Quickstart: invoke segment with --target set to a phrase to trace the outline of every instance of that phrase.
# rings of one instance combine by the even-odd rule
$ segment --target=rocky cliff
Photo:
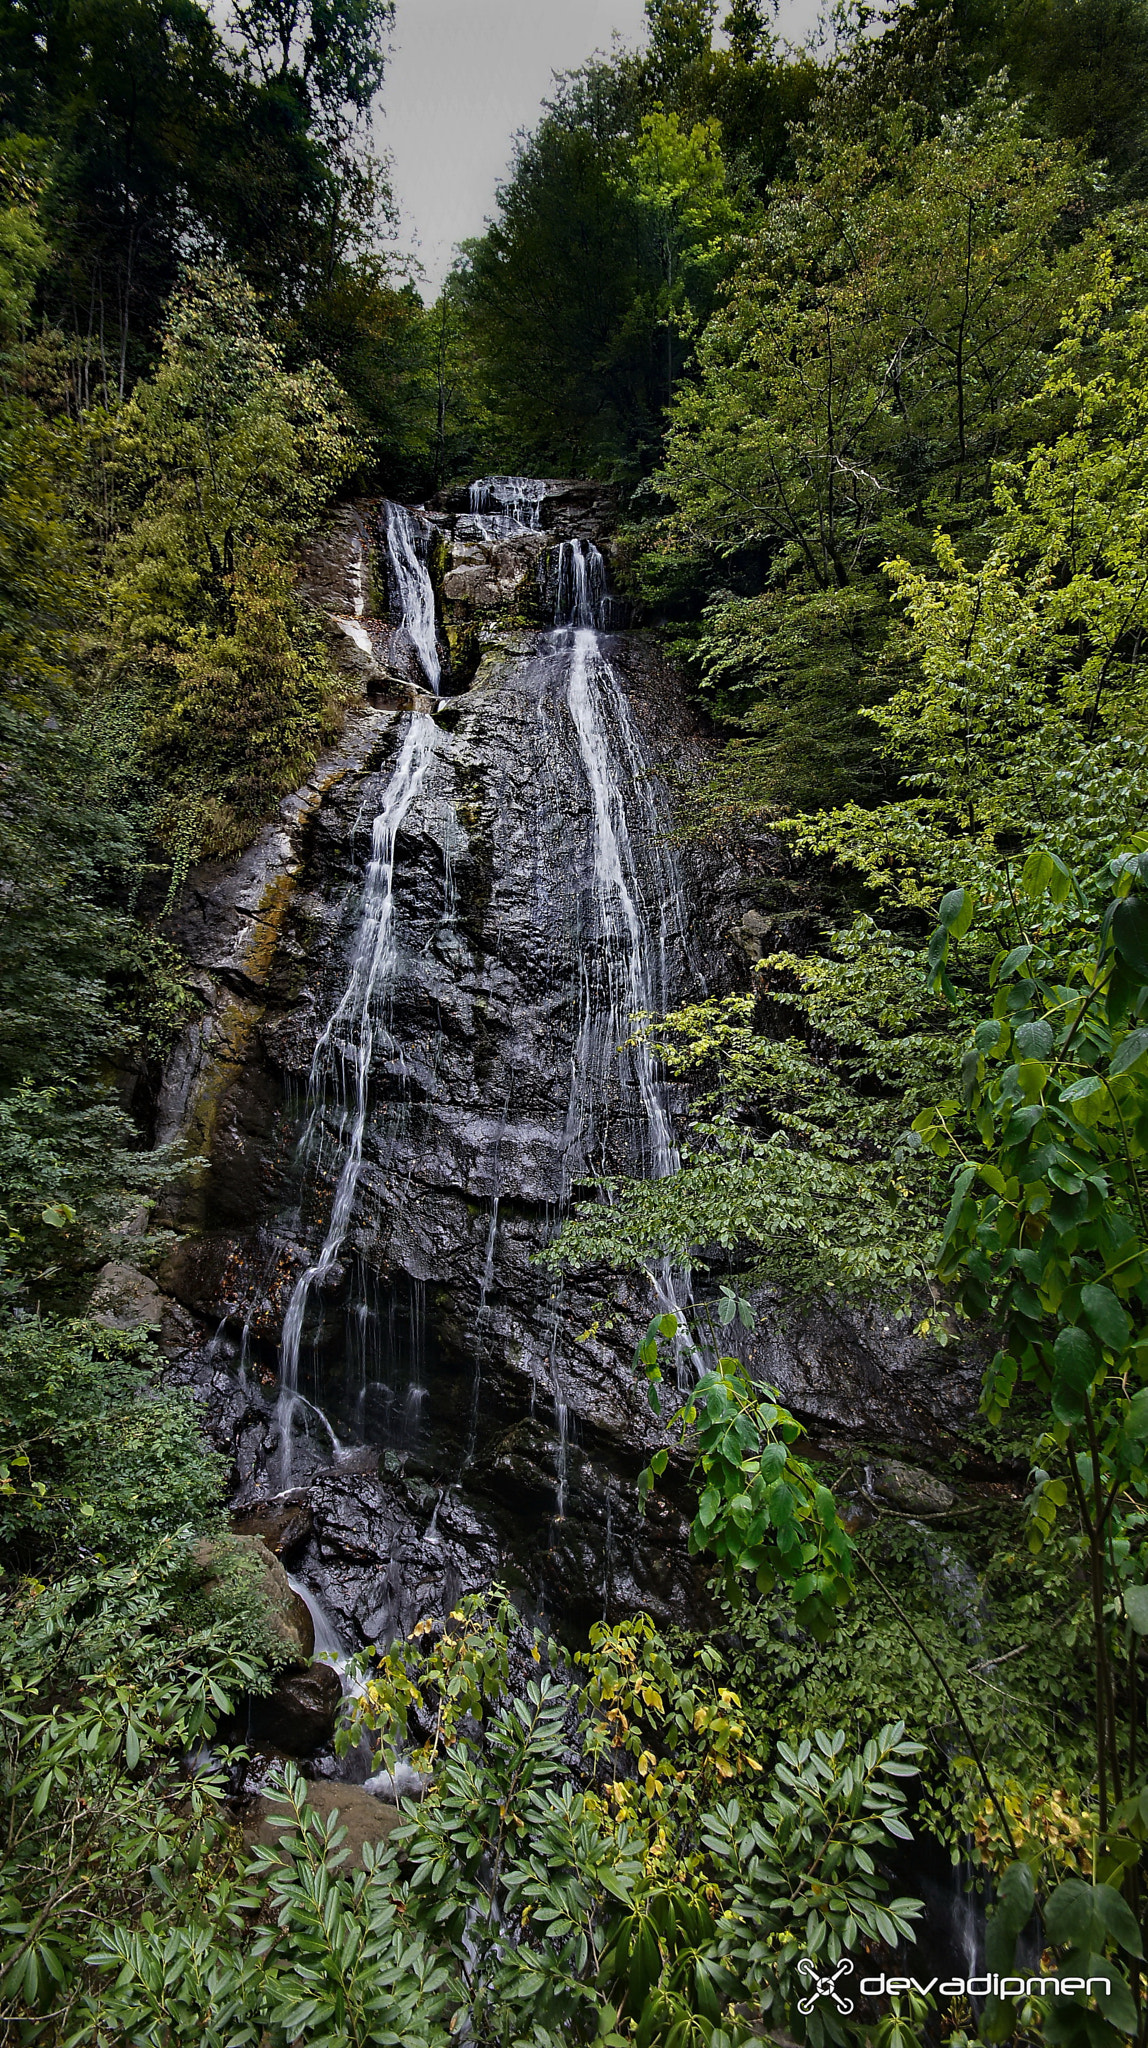
[[[534,1261],[574,1190],[652,1163],[651,1121],[673,1113],[663,1082],[618,1053],[635,987],[659,1003],[745,984],[775,852],[764,846],[700,858],[667,836],[706,755],[706,739],[654,641],[642,633],[599,631],[585,655],[587,701],[575,704],[571,644],[548,630],[562,541],[601,537],[611,509],[602,491],[558,483],[527,502],[479,488],[410,524],[431,591],[442,696],[431,703],[426,655],[407,626],[385,508],[349,507],[308,561],[303,587],[362,676],[364,699],[337,748],[238,865],[193,873],[171,928],[195,965],[205,1012],[171,1061],[161,1105],[162,1136],[184,1131],[211,1165],[185,1203],[187,1236],[162,1279],[197,1326],[173,1368],[203,1391],[216,1437],[234,1456],[237,1505],[250,1513],[278,1494],[299,1505],[293,1562],[349,1641],[375,1641],[495,1576],[510,1580],[527,1608],[576,1622],[639,1605],[664,1618],[705,1614],[705,1580],[686,1546],[686,1476],[679,1470],[641,1521],[634,1482],[658,1429],[632,1376],[633,1344],[656,1303],[648,1283],[587,1275],[561,1287]],[[968,1376],[885,1321],[824,1310],[796,1326],[770,1310],[756,1352],[760,1367],[819,1428],[919,1444],[939,1440],[969,1404]],[[387,970],[352,1032],[345,1001],[379,873],[379,822],[391,805]],[[284,1408],[279,1382],[283,1328],[296,1303],[298,1400]],[[416,718],[425,718],[416,785],[395,808],[395,779]],[[332,1207],[347,1196],[346,1228],[331,1253]],[[362,1153],[347,1181],[348,1145]]]

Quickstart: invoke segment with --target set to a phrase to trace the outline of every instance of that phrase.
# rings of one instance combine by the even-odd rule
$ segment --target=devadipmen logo
[[[996,1973],[941,1979],[935,1976],[926,1981],[882,1973],[860,1979],[857,1989],[861,1997],[874,1998],[912,1993],[923,1997],[935,1991],[941,1997],[1021,1999],[1041,1996],[1110,1995],[1111,1979],[1107,1977],[1078,1977],[1001,1975]],[[840,2014],[850,2014],[854,2004],[837,1989],[839,1979],[854,1972],[853,1960],[845,1957],[830,1975],[807,1956],[798,1963],[798,1973],[814,1988],[798,2003],[797,2012],[806,2016],[820,1999],[829,1997]]]
[[[821,1997],[830,1997],[838,2011],[843,2014],[851,2014],[854,2004],[836,1989],[839,1978],[853,1971],[854,1965],[850,1958],[843,1959],[831,1976],[824,1974],[812,1959],[805,1957],[798,1963],[798,1974],[815,1986],[810,1994],[798,2003],[798,2013],[806,2016]]]

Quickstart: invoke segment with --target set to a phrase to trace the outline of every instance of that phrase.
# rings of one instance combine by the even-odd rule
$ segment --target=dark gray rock
[[[304,1672],[291,1672],[281,1676],[271,1693],[251,1701],[250,1738],[256,1744],[295,1757],[306,1757],[330,1743],[343,1694],[338,1674],[329,1663],[315,1662]]]
[[[918,1467],[890,1458],[874,1458],[865,1467],[866,1486],[869,1493],[910,1514],[943,1514],[954,1506],[956,1497],[952,1490],[934,1475]]]
[[[271,1500],[255,1502],[245,1509],[234,1511],[231,1518],[232,1532],[237,1535],[257,1536],[274,1556],[281,1559],[288,1558],[305,1544],[312,1534],[314,1525],[310,1499],[306,1492],[295,1490]]]
[[[94,1321],[107,1327],[124,1330],[140,1328],[157,1331],[162,1327],[165,1303],[164,1297],[154,1280],[134,1266],[121,1261],[109,1261],[98,1272],[90,1303],[90,1313]]]
[[[637,1473],[665,1438],[631,1366],[635,1346],[658,1301],[651,1285],[589,1273],[560,1281],[536,1263],[570,1197],[617,1173],[650,1168],[651,1122],[625,1039],[630,1004],[602,1022],[602,960],[626,940],[600,922],[592,797],[567,700],[569,649],[505,616],[538,583],[538,535],[489,545],[470,534],[465,507],[444,503],[426,525],[445,611],[480,607],[470,570],[496,584],[501,552],[519,580],[473,638],[471,686],[436,709],[432,758],[394,841],[395,968],[374,1018],[370,1089],[351,1221],[334,1262],[308,1295],[293,1437],[290,1486],[306,1495],[311,1530],[291,1554],[345,1643],[383,1642],[500,1577],[527,1611],[579,1623],[642,1606],[666,1622],[708,1613],[705,1568],[688,1549],[689,1473],[676,1459],[644,1519],[638,1514]],[[169,1132],[183,1120],[211,1162],[191,1214],[199,1229],[165,1264],[162,1285],[217,1336],[188,1349],[178,1369],[203,1398],[214,1438],[233,1457],[236,1512],[270,1516],[283,1452],[274,1402],[280,1329],[295,1284],[319,1254],[345,1152],[349,1102],[335,1061],[310,1108],[306,1096],[317,1044],[349,978],[372,835],[410,717],[379,707],[362,713],[279,825],[233,869],[194,873],[172,926],[205,979],[209,1019],[175,1056],[164,1101]],[[665,834],[710,760],[707,740],[658,646],[635,633],[611,636],[605,650],[625,695],[605,714],[634,850],[633,895],[656,942],[646,991],[650,1008],[749,984],[751,964],[769,938],[788,855],[767,840],[667,853]],[[743,1355],[816,1432],[943,1446],[973,1405],[975,1373],[968,1361],[920,1344],[908,1325],[827,1303],[800,1317],[762,1293],[760,1322]],[[550,537],[608,516],[599,487],[561,484],[547,493],[540,516]]]

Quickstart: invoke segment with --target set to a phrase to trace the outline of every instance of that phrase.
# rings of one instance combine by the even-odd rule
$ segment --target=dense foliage
[[[390,196],[368,137],[391,10],[385,1],[18,0],[0,23],[0,1653],[0,2020],[26,2043],[399,2043],[714,2048],[772,2039],[889,2048],[1022,2037],[1095,2048],[1141,2033],[1148,1837],[1143,1658],[1148,1616],[1146,1276],[1148,411],[1148,16],[1141,0],[920,0],[837,12],[827,45],[788,49],[755,1],[647,0],[648,42],[568,76],[515,154],[493,218],[429,309],[389,253]],[[724,744],[694,805],[697,836],[743,829],[755,838],[764,951],[738,994],[635,1023],[690,1091],[679,1171],[580,1209],[549,1257],[609,1271],[671,1260],[722,1284],[689,1340],[707,1357],[641,1483],[694,1485],[693,1549],[714,1561],[715,1639],[603,1623],[580,1650],[532,1637],[497,1591],[365,1659],[342,1733],[427,1774],[397,1833],[352,1873],[289,1770],[280,1846],[248,1853],[229,1805],[230,1745],[283,1658],[253,1569],[222,1535],[222,1469],[148,1339],[90,1318],[92,1276],[124,1244],[152,1259],[149,1206],[185,1163],[144,1146],[157,1061],[198,1000],[160,918],[193,859],[235,854],[308,771],[342,711],[341,687],[296,585],[298,557],[336,491],[366,481],[406,496],[488,469],[592,473],[620,485],[626,514],[614,561],[642,620],[662,631]],[[979,1425],[950,1448],[937,1510],[901,1506],[880,1445],[812,1447],[774,1390],[749,1376],[755,1297],[781,1322],[819,1302],[868,1305],[945,1360],[971,1345],[989,1356]],[[808,1965],[910,1950],[920,1911],[896,1855],[928,1833],[989,1902],[988,1965],[1004,1974],[1045,1952],[1111,1992],[944,2008],[916,1991],[876,2017],[808,1997]],[[635,1361],[659,1413],[681,1319],[661,1314]]]

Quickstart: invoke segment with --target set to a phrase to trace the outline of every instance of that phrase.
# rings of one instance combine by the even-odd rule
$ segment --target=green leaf
[[[1035,1901],[1035,1886],[1032,1872],[1027,1864],[1017,1861],[1007,1867],[997,1886],[997,1911],[1005,1917],[1015,1936],[1023,1930],[1031,1914]]]
[[[1013,948],[1004,958],[1000,966],[998,979],[1002,981],[1010,977],[1032,955],[1033,945],[1025,943]]]
[[[1101,1920],[1107,1932],[1127,1953],[1139,1957],[1143,1953],[1140,1931],[1134,1914],[1122,1895],[1110,1885],[1100,1884],[1094,1887],[1095,1903]]]
[[[41,1211],[41,1220],[47,1226],[53,1229],[63,1229],[76,1222],[76,1211],[66,1203],[51,1203]]]
[[[1051,1404],[1054,1414],[1059,1421],[1071,1425],[1080,1420],[1084,1411],[1084,1399],[1098,1368],[1098,1359],[1092,1340],[1084,1330],[1074,1325],[1061,1330],[1053,1348],[1054,1367]]]
[[[1058,1946],[1090,1947],[1095,1910],[1093,1886],[1077,1878],[1070,1878],[1061,1882],[1047,1898],[1044,1908],[1045,1931],[1049,1941]]]
[[[941,923],[952,936],[959,939],[965,935],[972,924],[975,908],[975,899],[969,891],[961,886],[946,893],[940,902],[939,913]]]
[[[1060,1099],[1062,1103],[1077,1103],[1085,1100],[1092,1096],[1105,1093],[1104,1082],[1096,1076],[1086,1076],[1072,1083],[1061,1091]]]
[[[1021,890],[1030,900],[1034,900],[1045,893],[1055,874],[1054,858],[1044,849],[1034,848],[1024,863],[1020,879]]]
[[[1139,1635],[1148,1635],[1148,1585],[1126,1585],[1121,1588],[1122,1599],[1128,1618],[1135,1633]]]
[[[1052,1029],[1044,1019],[1038,1019],[1020,1026],[1015,1035],[1016,1050],[1023,1058],[1047,1061],[1052,1054],[1054,1042]]]
[[[1110,1062],[1109,1073],[1114,1077],[1137,1065],[1141,1059],[1148,1055],[1148,1028],[1138,1028],[1128,1034],[1118,1047]]]
[[[1096,1995],[1096,2003],[1100,2011],[1116,2030],[1126,2035],[1136,2035],[1139,2024],[1139,2015],[1129,1987],[1123,1977],[1102,1958],[1090,1959],[1084,1974],[1088,1977],[1107,1977],[1111,1987],[1108,1993],[1101,1992]],[[1093,1967],[1094,1959],[1101,1967]]]
[[[1026,1103],[1035,1104],[1039,1101],[1048,1078],[1048,1067],[1036,1059],[1028,1059],[1019,1061],[1009,1072],[1013,1073]]]
[[[1117,902],[1113,910],[1111,928],[1116,951],[1124,963],[1141,981],[1148,980],[1148,898],[1137,894],[1126,897]]]
[[[1123,1352],[1128,1344],[1131,1333],[1131,1323],[1127,1313],[1109,1287],[1101,1284],[1088,1284],[1081,1289],[1081,1305],[1088,1322],[1106,1348],[1117,1353]]]

